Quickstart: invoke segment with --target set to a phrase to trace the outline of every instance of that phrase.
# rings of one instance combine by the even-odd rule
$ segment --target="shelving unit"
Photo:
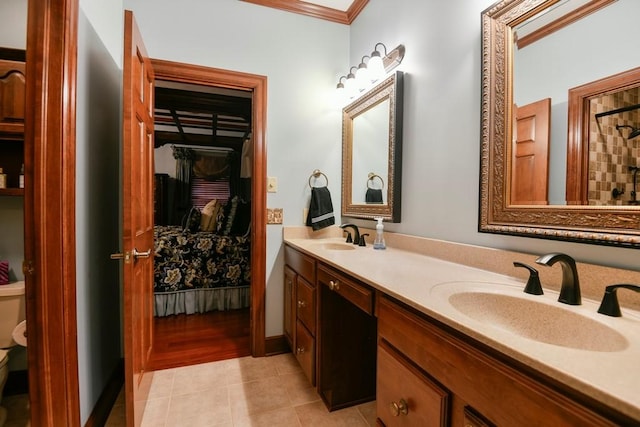
[[[24,189],[19,188],[19,176],[24,160],[24,131],[25,97],[26,84],[25,75],[26,68],[24,60],[24,51],[0,48],[0,166],[7,175],[7,189],[0,189],[0,196],[24,196]]]

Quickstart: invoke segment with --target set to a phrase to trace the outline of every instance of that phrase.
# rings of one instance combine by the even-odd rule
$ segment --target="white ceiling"
[[[355,0],[305,0],[306,3],[316,4],[317,5],[326,7],[343,11],[347,11],[351,5]]]

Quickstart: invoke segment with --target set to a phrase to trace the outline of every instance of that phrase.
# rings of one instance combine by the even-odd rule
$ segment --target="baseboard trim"
[[[265,337],[265,348],[266,356],[271,356],[286,353],[291,351],[283,334],[279,336]]]
[[[85,422],[85,427],[95,427],[104,426],[107,420],[121,390],[124,384],[124,361],[122,358],[118,363],[107,384],[104,389],[86,423]]]

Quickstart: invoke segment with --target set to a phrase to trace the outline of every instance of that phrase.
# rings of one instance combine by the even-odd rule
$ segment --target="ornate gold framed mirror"
[[[585,127],[584,118],[594,114],[583,109],[569,111],[569,90],[595,82],[626,75],[640,64],[624,46],[638,39],[634,17],[640,13],[640,2],[630,0],[502,0],[482,12],[482,78],[480,202],[479,231],[631,247],[640,247],[640,206],[622,201],[592,204],[583,197],[584,203],[576,203],[576,198],[566,194],[568,188],[587,188],[589,183],[575,183],[578,176],[595,178],[599,190],[617,195],[608,185],[628,185],[631,170],[640,166],[638,143],[629,144],[626,148],[610,148],[605,144],[601,151],[611,151],[606,154],[589,152],[591,147],[602,146],[603,140],[589,140],[589,131],[576,136],[575,129]],[[533,183],[540,178],[535,158],[520,145],[522,141],[529,142],[548,137],[548,156],[540,163],[549,169],[544,174],[542,195],[520,197],[523,191],[532,191]],[[549,99],[549,121],[540,127],[541,115],[524,114],[525,106]],[[615,158],[602,174],[591,170],[590,156]],[[613,121],[607,129],[599,129],[598,134],[615,136],[630,141],[630,131],[619,129]],[[575,161],[567,158],[579,153],[586,170],[574,176]],[[550,52],[555,56],[553,61],[539,56],[541,52]],[[617,121],[633,127],[633,120],[628,117]],[[629,83],[618,79],[617,86],[629,89]],[[639,99],[627,99],[628,105],[640,104]],[[609,105],[603,108],[608,112],[621,108]]]
[[[401,186],[403,75],[401,71],[396,72],[343,109],[342,209],[343,216],[367,219],[381,217],[390,222],[401,222]]]

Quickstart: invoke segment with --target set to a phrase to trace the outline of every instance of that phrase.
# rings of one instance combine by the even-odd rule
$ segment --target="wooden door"
[[[131,11],[125,11],[125,29],[123,95],[124,116],[123,121],[123,244],[123,303],[126,417],[128,426],[140,425],[151,378],[151,372],[146,372],[152,347],[153,301],[153,149],[153,105],[154,73],[140,34]]]
[[[512,151],[511,178],[511,204],[518,205],[548,205],[548,156],[550,128],[550,97],[524,106],[515,108],[516,118]]]

